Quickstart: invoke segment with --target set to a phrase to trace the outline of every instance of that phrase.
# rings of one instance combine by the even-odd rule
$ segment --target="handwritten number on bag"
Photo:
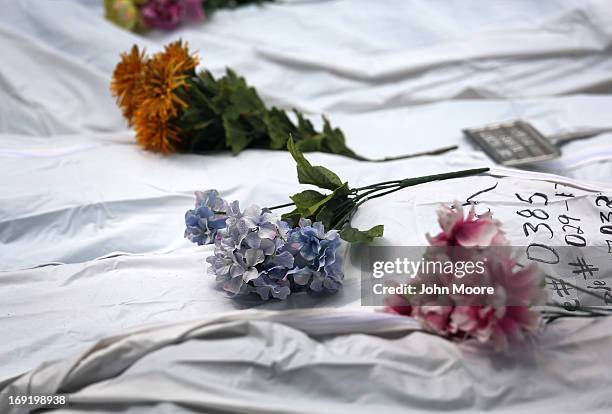
[[[563,232],[567,234],[566,227],[569,228],[576,230],[576,234],[584,234],[584,232],[581,228],[580,226],[567,225],[563,225],[562,228]]]
[[[545,220],[549,218],[549,214],[545,211],[541,209],[535,209],[531,210],[529,209],[525,209],[523,210],[517,211],[517,214],[523,217],[528,218],[536,218],[541,220]]]
[[[478,204],[479,202],[473,199],[478,196],[487,192],[494,190],[498,186],[499,182],[495,182],[497,183],[491,187],[479,191],[471,195],[467,198],[465,203],[461,205],[466,206],[474,204]]]
[[[563,306],[565,309],[566,310],[571,312],[575,311],[580,307],[580,303],[577,299],[573,299],[573,304],[570,302],[566,301]]]
[[[604,213],[600,211],[600,219],[601,223],[608,223],[612,222],[611,218],[612,214],[612,212],[607,213],[607,215],[604,215]],[[600,227],[600,232],[603,234],[612,235],[612,225],[604,225]]]
[[[544,223],[540,223],[535,226],[531,223],[528,222],[523,224],[523,230],[525,234],[526,237],[529,237],[528,228],[532,230],[533,234],[534,234],[538,231],[539,227],[543,226],[545,228],[550,232],[550,237],[548,238],[552,239],[554,235],[553,231],[548,224]]]
[[[612,209],[612,201],[609,197],[605,196],[599,196],[596,200],[596,205],[600,207],[600,201],[604,201],[603,202],[607,208]],[[612,222],[611,218],[612,212],[609,212],[605,215],[604,212],[599,212],[601,224]],[[602,225],[600,228],[600,233],[608,235],[612,235],[612,225]],[[610,245],[610,240],[607,240],[609,247]]]
[[[596,206],[600,206],[600,201],[602,201],[605,203],[606,207],[612,209],[612,200],[610,200],[610,198],[606,196],[598,196],[596,200]]]
[[[547,204],[548,206],[548,196],[542,193],[537,192],[533,194],[527,199],[522,198],[518,193],[515,193],[515,196],[520,200],[527,203],[532,204],[533,204],[533,201],[534,197],[538,197],[543,199],[545,207]]]
[[[568,225],[573,221],[580,221],[580,219],[571,217],[565,214],[561,214],[558,218],[559,222],[564,225]]]
[[[523,230],[526,237],[536,233],[542,228],[546,229],[550,234],[548,239],[553,239],[554,233],[551,227],[545,223],[539,223],[535,225],[529,222],[523,223]],[[516,211],[516,214],[526,218],[533,218],[541,220],[546,220],[549,218],[549,214],[542,209],[536,208],[534,209],[525,209]],[[534,204],[534,201],[537,200],[545,205],[548,205],[548,196],[545,194],[536,192],[527,198],[522,197],[519,193],[515,193],[516,198],[528,204]],[[531,233],[528,231],[531,230]]]
[[[551,247],[542,244],[536,243],[532,243],[527,247],[526,252],[527,258],[534,261],[542,263],[551,264],[558,264],[560,260],[559,254]],[[535,256],[535,252],[531,252],[536,248],[539,248],[546,251],[553,254],[548,261],[546,258]]]
[[[585,247],[586,245],[586,240],[583,236],[576,234],[570,234],[565,236],[565,240],[566,244],[573,246],[580,247]]]

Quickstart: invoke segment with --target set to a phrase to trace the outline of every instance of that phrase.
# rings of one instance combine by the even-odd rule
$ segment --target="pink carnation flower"
[[[432,245],[424,255],[430,259],[459,261],[466,259],[484,262],[484,273],[472,278],[461,279],[463,284],[475,286],[490,286],[494,288],[495,295],[462,295],[394,296],[388,301],[386,311],[412,317],[419,321],[425,330],[455,340],[475,339],[483,343],[491,343],[496,350],[506,349],[510,344],[524,340],[527,334],[535,332],[541,325],[540,314],[532,308],[545,302],[545,292],[542,288],[542,276],[536,266],[519,267],[500,229],[500,223],[492,219],[490,214],[476,218],[473,208],[465,219],[462,210],[456,203],[455,210],[444,208],[439,212],[439,222],[444,231],[435,237],[429,237]],[[420,275],[411,282],[417,284],[433,283],[449,286],[457,280],[455,275]],[[466,249],[460,247],[479,247]]]
[[[419,321],[425,330],[455,340],[475,339],[483,343],[492,343],[495,350],[505,350],[510,344],[523,341],[527,334],[535,332],[540,326],[540,314],[531,307],[544,303],[545,294],[541,287],[541,275],[535,266],[517,269],[515,260],[504,258],[496,258],[489,256],[485,275],[486,285],[494,287],[496,294],[484,298],[479,295],[455,297],[451,295],[443,297],[429,298],[422,304],[417,296],[409,298],[396,296],[388,301],[387,312],[413,317]]]
[[[150,0],[140,7],[141,16],[147,26],[166,30],[170,30],[174,29],[186,18],[194,22],[198,22],[204,20],[204,14],[202,6],[202,0]]]
[[[495,295],[487,296],[483,303],[475,306],[455,306],[450,313],[449,324],[449,330],[452,335],[469,338],[474,338],[483,343],[491,342],[496,350],[506,349],[510,344],[523,341],[527,334],[536,332],[541,324],[540,313],[532,308],[544,303],[546,298],[545,292],[542,288],[542,275],[535,266],[521,268],[517,267],[514,259],[497,255],[488,255],[485,276],[488,280],[487,285],[495,287]],[[496,253],[505,251],[496,249]]]
[[[501,223],[493,219],[490,212],[476,218],[474,206],[469,211],[467,217],[464,217],[463,208],[459,202],[455,202],[454,209],[447,206],[442,206],[438,212],[438,219],[442,232],[433,237],[428,233],[426,236],[429,242],[432,246],[444,246],[485,247],[506,245],[507,242],[501,229]]]

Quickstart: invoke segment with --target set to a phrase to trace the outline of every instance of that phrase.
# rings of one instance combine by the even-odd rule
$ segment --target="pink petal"
[[[487,247],[491,245],[491,242],[498,231],[497,227],[489,221],[484,221],[479,220],[463,224],[458,230],[456,234],[456,239],[461,246],[470,247]]]

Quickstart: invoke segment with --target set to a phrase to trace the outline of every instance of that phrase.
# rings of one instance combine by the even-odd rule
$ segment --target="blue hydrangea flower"
[[[312,261],[318,256],[320,248],[320,241],[325,238],[324,228],[321,222],[316,222],[311,227],[311,221],[306,219],[301,218],[299,222],[299,226],[290,232],[288,239],[289,247],[294,254],[299,254],[305,261]]]
[[[254,205],[249,207],[242,212],[236,200],[228,207],[227,214],[226,228],[220,230],[216,239],[214,255],[206,259],[211,266],[208,271],[215,276],[219,285],[232,296],[256,293],[265,301],[271,298],[284,299],[290,294],[289,282],[286,277],[288,270],[293,267],[293,256],[288,252],[282,250],[286,242],[286,236],[289,230],[288,225],[268,210],[262,209]]]
[[[342,284],[343,277],[341,257],[335,253],[341,243],[337,231],[325,232],[321,223],[311,224],[310,220],[300,220],[300,226],[292,230],[288,224],[270,211],[253,205],[241,212],[238,202],[232,202],[227,209],[226,227],[218,231],[215,241],[214,255],[208,258],[209,272],[216,277],[217,284],[232,296],[239,296],[255,293],[263,300],[274,299],[286,299],[292,292],[302,290],[319,293],[324,292],[336,292]]]
[[[186,228],[184,236],[192,242],[201,245],[209,244],[213,242],[219,229],[226,228],[227,212],[229,208],[228,203],[223,199],[219,197],[219,193],[215,190],[209,190],[202,192],[195,192],[196,200],[195,209],[186,211],[185,220]]]
[[[264,272],[258,278],[253,281],[255,294],[256,292],[263,301],[272,298],[283,300],[287,298],[291,292],[289,281],[285,278],[275,278]]]
[[[286,247],[294,256],[295,267],[287,273],[297,285],[305,286],[312,292],[336,292],[340,287],[344,278],[342,258],[337,254],[337,250],[341,243],[338,232],[334,230],[325,233],[322,223],[318,222],[311,225],[311,221],[306,219],[300,219],[299,226],[291,230],[288,235],[288,242]]]

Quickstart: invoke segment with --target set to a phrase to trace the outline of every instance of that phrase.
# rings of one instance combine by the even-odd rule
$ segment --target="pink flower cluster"
[[[502,230],[500,222],[493,219],[490,213],[477,217],[473,206],[465,217],[461,204],[455,203],[454,208],[445,206],[440,209],[438,215],[441,232],[435,236],[427,235],[431,246],[425,254],[438,257],[442,255],[453,260],[458,260],[457,251],[467,251],[471,260],[484,260],[485,270],[480,283],[495,287],[495,294],[485,298],[447,295],[443,297],[417,297],[395,296],[388,303],[387,311],[413,317],[420,321],[424,329],[447,338],[456,340],[475,339],[484,343],[491,343],[496,350],[503,350],[512,343],[522,341],[527,334],[536,331],[540,326],[540,315],[532,306],[542,304],[545,298],[541,275],[535,266],[523,267],[518,266]]]
[[[140,13],[145,24],[149,27],[157,28],[166,30],[170,30],[174,29],[180,25],[182,21],[187,20],[194,22],[201,22],[204,18],[204,13],[202,5],[203,0],[149,0],[140,7]]]
[[[456,202],[452,208],[447,206],[442,206],[438,212],[438,222],[442,230],[437,236],[426,235],[429,242],[432,246],[451,246],[474,247],[483,247],[508,245],[508,243],[501,229],[501,223],[493,218],[490,212],[477,217],[473,206],[468,213],[467,217],[464,217],[464,212],[461,204]]]

